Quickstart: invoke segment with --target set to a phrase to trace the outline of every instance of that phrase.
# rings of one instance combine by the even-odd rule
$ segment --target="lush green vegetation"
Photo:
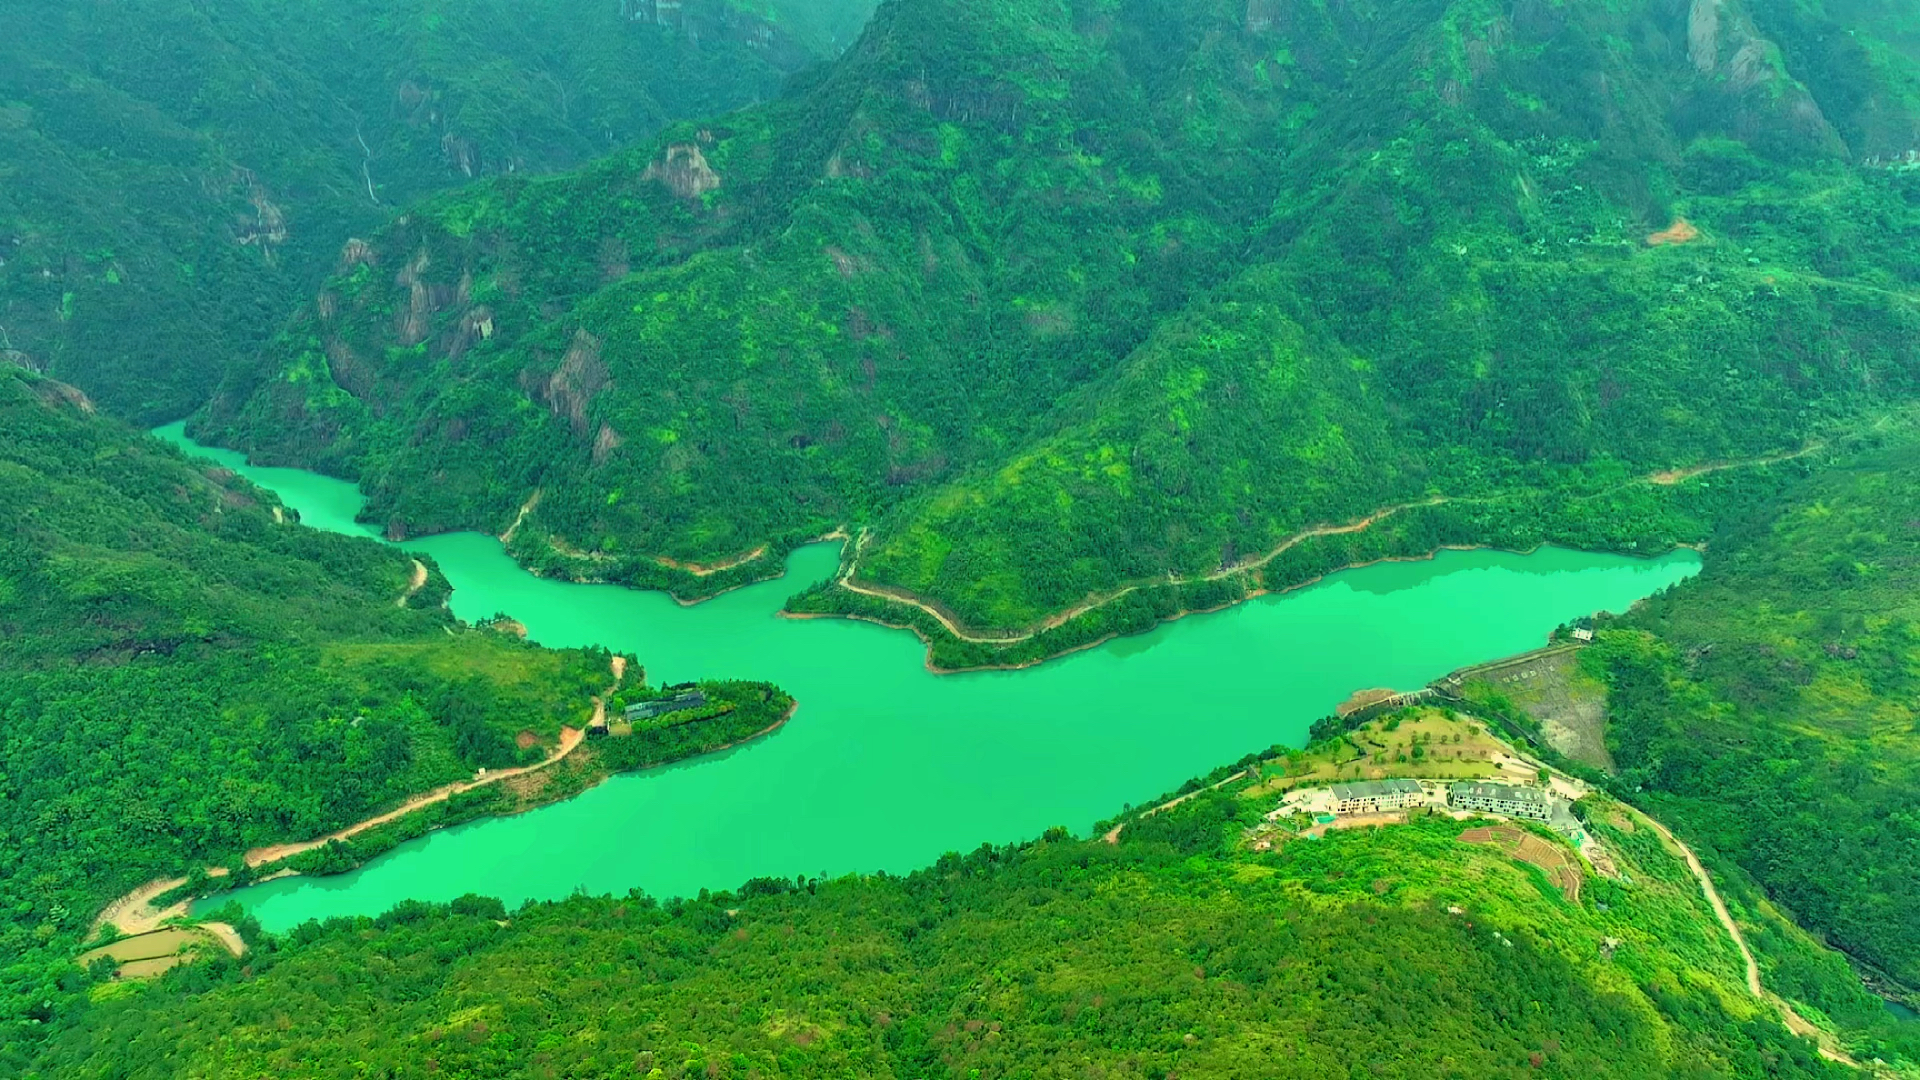
[[[1579,904],[1569,904],[1530,867],[1456,838],[1466,825],[1439,817],[1392,829],[1349,831],[1256,853],[1242,835],[1266,805],[1229,788],[1129,824],[1117,846],[1053,832],[1037,843],[951,856],[907,878],[750,882],[737,891],[663,903],[648,897],[579,898],[509,911],[477,896],[444,905],[408,904],[383,917],[310,924],[260,946],[247,962],[197,966],[146,988],[115,987],[46,1052],[33,1075],[155,1077],[196,1071],[344,1076],[965,1076],[1802,1077],[1842,1076],[1743,991],[1738,954],[1718,929],[1685,868],[1651,836],[1598,824],[1631,880],[1592,883]],[[1865,1048],[1895,1060],[1903,1048],[1883,1041]]]
[[[773,94],[786,76],[850,42],[871,0],[691,0],[662,15],[653,0],[127,0],[105,9],[84,0],[49,0],[0,12],[0,353],[80,385],[111,410],[150,423],[182,416],[203,403],[229,363],[252,354],[339,259],[350,236],[368,235],[413,200],[475,177],[552,171],[651,135],[673,119],[721,112]]]
[[[415,563],[398,549],[300,527],[271,496],[225,471],[191,463],[171,448],[98,416],[76,390],[15,368],[0,368],[0,666],[0,848],[9,854],[0,894],[0,1069],[41,1033],[65,1023],[87,978],[70,960],[107,901],[152,878],[234,863],[251,847],[321,835],[438,785],[545,758],[566,725],[582,728],[612,677],[604,650],[550,651],[491,630],[463,628],[444,610],[447,582],[430,567],[425,587],[409,594]],[[733,743],[776,722],[791,702],[767,686],[722,683],[708,691],[728,711],[662,734],[640,733],[572,764],[575,788],[613,770],[655,764]],[[513,806],[490,790],[402,830]],[[370,836],[349,857],[372,853]]]
[[[1745,868],[1780,905],[1848,951],[1911,984],[1920,983],[1920,719],[1914,707],[1920,664],[1920,441],[1906,425],[1891,425],[1877,447],[1850,453],[1802,479],[1778,501],[1728,519],[1714,535],[1702,575],[1605,630],[1587,659],[1609,683],[1609,745],[1629,785],[1644,785],[1660,815]]]
[[[1699,21],[1642,0],[1513,11],[1468,0],[1432,0],[1330,11],[1243,0],[1008,0],[991,4],[898,0],[843,59],[773,101],[556,179],[497,181],[435,200],[381,235],[274,344],[264,367],[237,374],[192,430],[275,461],[315,465],[362,481],[372,518],[399,532],[475,527],[501,532],[537,491],[513,553],[539,569],[704,594],[771,571],[791,544],[844,524],[871,527],[855,576],[926,598],[982,637],[1012,635],[1095,596],[1145,582],[1124,606],[1006,650],[941,642],[952,666],[1040,657],[1165,614],[1300,580],[1290,566],[1185,590],[1156,586],[1241,568],[1306,529],[1441,494],[1464,502],[1356,545],[1403,556],[1442,542],[1568,541],[1613,546],[1701,537],[1701,521],[1619,522],[1591,503],[1663,468],[1798,449],[1830,426],[1913,392],[1920,172],[1900,164],[1919,140],[1911,34],[1869,3],[1721,4]],[[807,608],[931,621],[833,590]],[[1529,508],[1481,515],[1461,505],[1530,499]],[[729,564],[704,577],[677,564]]]

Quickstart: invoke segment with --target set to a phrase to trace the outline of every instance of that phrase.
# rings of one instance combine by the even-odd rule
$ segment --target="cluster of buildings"
[[[696,690],[668,698],[641,702],[627,707],[624,711],[625,720],[632,723],[648,721],[673,713],[703,707],[709,703],[703,692]]]
[[[1428,784],[1409,779],[1390,779],[1334,784],[1329,788],[1332,812],[1343,815],[1388,813],[1414,807],[1443,805],[1450,808],[1532,820],[1558,825],[1562,817],[1572,820],[1568,802],[1539,787],[1472,781]]]
[[[586,733],[591,737],[603,737],[613,734],[630,734],[634,724],[654,720],[670,714],[705,707],[710,701],[702,691],[694,690],[673,697],[640,702],[626,707],[623,713],[623,723],[617,731],[602,715],[591,721]]]

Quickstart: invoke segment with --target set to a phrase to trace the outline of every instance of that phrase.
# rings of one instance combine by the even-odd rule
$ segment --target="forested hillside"
[[[786,545],[848,524],[870,528],[853,581],[914,598],[989,643],[1132,584],[1222,578],[1202,599],[1295,583],[1250,568],[1301,531],[1428,499],[1485,500],[1546,492],[1521,533],[1623,548],[1649,536],[1595,525],[1588,500],[1672,467],[1797,450],[1829,426],[1912,394],[1920,227],[1920,72],[1898,4],[1644,1],[1507,7],[1451,0],[1330,8],[1256,0],[1014,0],[993,4],[894,0],[843,59],[764,107],[670,130],[652,145],[553,180],[504,179],[428,202],[352,257],[250,374],[238,374],[191,430],[273,461],[314,465],[361,481],[372,518],[396,535],[471,526],[498,533],[530,505],[513,552],[539,569],[702,594],[734,580],[688,574],[686,566],[742,563],[735,575],[771,572]],[[919,620],[912,609],[837,588],[807,608]],[[1504,540],[1512,515],[1448,541]],[[1409,554],[1432,528],[1409,528],[1379,553]]]
[[[563,724],[582,729],[614,678],[606,652],[543,650],[495,630],[462,627],[444,610],[447,582],[396,549],[302,527],[267,493],[225,471],[191,463],[170,447],[98,415],[78,390],[0,365],[0,769],[0,1073],[17,1064],[32,1042],[69,1020],[90,980],[72,958],[106,902],[151,879],[236,862],[251,847],[317,836],[480,769],[539,762],[560,744]],[[636,735],[610,761],[613,768],[651,764],[697,751],[696,723],[656,754]]]
[[[869,0],[513,0],[121,0],[48,0],[0,9],[0,354],[80,385],[111,410],[149,423],[179,417],[202,404],[228,364],[258,348],[323,275],[335,269],[349,238],[368,234],[419,197],[482,176],[550,172],[649,136],[670,120],[722,112],[773,94],[788,74],[844,48],[864,19]]]
[[[1912,986],[1920,984],[1920,686],[1920,437],[1900,424],[1881,435],[1883,443],[1811,472],[1782,499],[1726,522],[1711,541],[1702,575],[1613,625],[1589,659],[1609,682],[1610,748],[1629,784],[1645,786],[1659,814],[1740,864],[1804,924],[1828,934],[1834,943]]]
[[[139,1078],[197,1074],[428,1077],[1111,1077],[1798,1078],[1851,1076],[1782,1028],[1772,1007],[1745,992],[1739,955],[1713,918],[1686,868],[1649,832],[1596,824],[1626,875],[1569,901],[1537,870],[1491,847],[1460,842],[1467,824],[1439,816],[1392,828],[1338,831],[1262,853],[1247,846],[1245,831],[1268,806],[1230,787],[1128,825],[1116,844],[1051,833],[1038,843],[952,855],[907,878],[748,882],[740,891],[662,903],[644,896],[580,898],[508,911],[481,897],[302,927],[238,963],[178,972],[153,987],[104,995],[76,1030],[53,1042],[31,1076]],[[1902,1047],[1867,1036],[1857,1050],[1899,1061]],[[1835,1000],[1856,1008],[1863,994],[1841,978]]]

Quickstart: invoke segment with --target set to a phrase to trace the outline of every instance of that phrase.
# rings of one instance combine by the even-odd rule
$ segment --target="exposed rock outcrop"
[[[662,159],[649,165],[643,175],[643,180],[658,180],[682,199],[695,199],[721,186],[721,177],[710,167],[700,147],[694,143],[675,143],[667,148]]]

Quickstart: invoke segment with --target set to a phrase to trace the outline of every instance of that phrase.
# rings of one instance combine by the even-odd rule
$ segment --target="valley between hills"
[[[1920,257],[1920,11],[1913,0],[471,0],[55,0],[0,14],[0,962],[0,1077],[308,1077],[1488,1078],[1920,1078]]]

